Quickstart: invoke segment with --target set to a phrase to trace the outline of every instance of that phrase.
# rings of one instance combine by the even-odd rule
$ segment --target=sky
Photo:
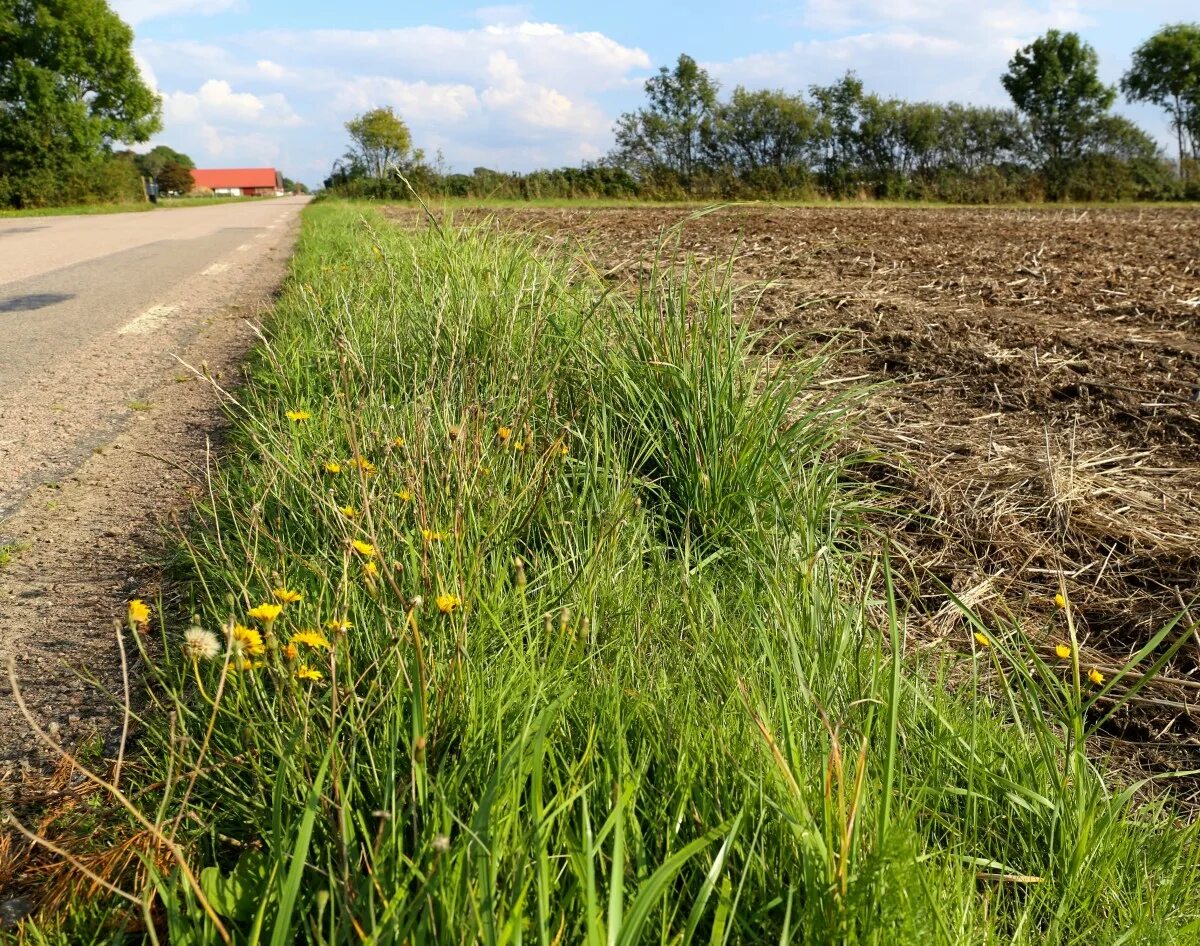
[[[164,130],[145,148],[161,142],[189,154],[200,167],[276,166],[289,177],[317,186],[349,144],[343,123],[372,106],[392,105],[411,127],[414,144],[452,169],[468,172],[478,165],[515,172],[598,159],[611,148],[614,119],[642,104],[644,80],[685,52],[697,59],[727,91],[738,85],[801,91],[855,70],[870,90],[888,97],[1008,105],[999,78],[1013,52],[1049,28],[1077,31],[1098,50],[1102,79],[1115,83],[1127,66],[1134,47],[1165,23],[1200,19],[1195,0],[742,0],[683,4],[606,0],[602,2],[537,2],[492,6],[454,0],[420,4],[394,0],[354,0],[344,3],[268,0],[109,0],[135,31],[134,51],[145,78],[162,95]],[[1118,108],[1168,145],[1167,121],[1157,109],[1120,103]]]

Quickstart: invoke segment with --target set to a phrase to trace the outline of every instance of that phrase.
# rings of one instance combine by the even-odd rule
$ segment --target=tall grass
[[[160,618],[140,640],[151,686],[125,788],[152,825],[140,867],[121,876],[160,943],[323,943],[734,943],[991,944],[1194,943],[1199,937],[1196,827],[1108,787],[1102,763],[1088,761],[1083,719],[1094,694],[1068,666],[1028,671],[1034,650],[1014,634],[977,627],[987,643],[973,658],[905,656],[904,614],[867,592],[888,569],[857,554],[858,507],[831,449],[841,420],[835,411],[803,406],[804,365],[785,377],[760,368],[724,281],[655,276],[633,297],[512,237],[439,225],[404,233],[369,211],[329,202],[309,210],[292,273],[238,404],[234,447],[179,558],[185,613],[224,645],[214,660],[185,655],[181,624]],[[42,918],[24,931],[29,942],[105,940],[114,929],[87,911]],[[301,594],[272,622],[247,616],[281,589]],[[228,646],[235,623],[261,631],[262,654],[249,634],[239,654]],[[1000,701],[982,693],[995,665],[1010,684]],[[197,877],[193,883],[162,839],[178,841]]]

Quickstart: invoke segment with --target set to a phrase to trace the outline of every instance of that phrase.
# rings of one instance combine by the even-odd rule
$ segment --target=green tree
[[[1181,24],[1164,26],[1134,51],[1132,65],[1121,80],[1121,88],[1129,101],[1149,102],[1166,109],[1177,136],[1180,176],[1186,179],[1188,172],[1187,151],[1191,151],[1192,160],[1200,157],[1200,24]]]
[[[379,107],[366,112],[347,122],[345,126],[352,139],[352,146],[346,157],[352,166],[358,168],[367,176],[380,179],[390,176],[394,169],[403,169],[411,163],[421,159],[421,153],[412,151],[411,134],[406,124],[391,107]]]
[[[722,161],[740,172],[752,172],[767,168],[778,170],[807,165],[812,160],[817,128],[817,117],[813,109],[798,95],[791,95],[779,90],[749,90],[740,86],[735,88],[728,102],[718,105],[715,111],[715,133]]]
[[[136,155],[134,161],[140,173],[149,178],[159,181],[160,185],[165,186],[159,177],[167,166],[174,164],[188,170],[195,169],[195,163],[187,154],[177,151],[166,145],[157,145],[147,153]]]
[[[819,119],[819,131],[823,144],[823,166],[825,185],[833,194],[842,195],[854,189],[853,173],[860,148],[860,124],[865,97],[863,82],[852,72],[847,72],[840,80],[828,86],[812,85],[809,91]]]
[[[649,100],[648,107],[621,116],[615,129],[616,147],[613,157],[616,164],[654,173],[664,170],[673,173],[686,187],[699,171],[706,169],[706,161],[714,142],[714,111],[717,105],[718,85],[692,57],[682,53],[673,69],[661,67],[658,74],[647,81],[644,88]]]
[[[142,80],[131,50],[133,33],[104,0],[5,0],[0,5],[0,175],[18,179],[25,175],[70,169],[103,160],[116,142],[145,142],[160,126],[160,99]]]
[[[1031,144],[1045,176],[1048,196],[1055,198],[1062,196],[1071,168],[1087,154],[1098,124],[1106,115],[1115,98],[1115,90],[1100,81],[1097,70],[1098,60],[1095,51],[1076,34],[1052,30],[1015,54],[1001,80],[1016,107],[1027,118]]]

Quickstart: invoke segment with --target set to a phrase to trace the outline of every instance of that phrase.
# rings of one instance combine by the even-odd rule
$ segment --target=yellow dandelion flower
[[[298,592],[282,587],[274,589],[272,593],[276,600],[283,604],[294,603],[302,600],[302,595]]]
[[[407,443],[403,437],[395,437],[392,442],[395,447],[400,448],[404,447]]]
[[[1060,610],[1065,610],[1067,607],[1067,601],[1064,595],[1060,593],[1056,594],[1054,599],[1056,607]]]
[[[439,594],[436,599],[436,604],[439,611],[445,614],[449,614],[462,603],[457,596],[450,594]]]
[[[503,443],[508,442],[513,432],[512,428],[507,426],[500,426],[497,431],[497,438]]]
[[[290,410],[286,412],[287,418],[293,422],[301,422],[311,418],[311,413],[305,410]]]
[[[253,656],[262,656],[265,652],[265,644],[259,631],[236,623],[230,633],[230,650],[236,656],[248,655]]]
[[[249,617],[269,624],[278,618],[282,610],[282,606],[278,604],[263,603],[259,605],[247,612]]]
[[[365,575],[372,578],[377,577],[379,573],[377,565],[374,561],[366,561],[363,566],[363,571]]]
[[[325,471],[331,474],[338,474],[341,472],[342,468],[341,464],[335,461],[329,461],[324,464]]]
[[[291,644],[304,645],[313,648],[320,648],[331,649],[331,645],[324,635],[317,631],[307,630],[295,632],[291,638]]]
[[[519,441],[513,444],[513,449],[518,452],[524,452],[526,448],[526,443]]]
[[[1058,658],[1065,660],[1071,656],[1071,649],[1068,645],[1059,643],[1055,648],[1055,652]]]
[[[241,671],[246,672],[257,670],[262,668],[264,665],[264,661],[253,661],[242,658],[237,661],[236,668]]]
[[[358,511],[353,505],[347,505],[339,507],[339,511],[345,516],[352,519],[358,516]]]
[[[558,443],[552,450],[552,454],[561,457],[565,457],[569,455],[569,448],[567,444],[563,443]]]
[[[130,624],[135,625],[143,624],[148,622],[150,614],[150,608],[141,599],[135,599],[129,602],[128,609],[128,620]]]
[[[287,643],[282,649],[282,654],[285,660],[290,662],[296,660],[299,653],[298,648],[294,643]]]
[[[1090,682],[1096,685],[1100,685],[1104,682],[1105,678],[1104,674],[1096,668],[1093,668],[1088,671],[1088,678]]]
[[[298,680],[319,681],[323,679],[323,674],[319,671],[306,665],[302,665],[296,669],[296,676]]]
[[[374,474],[376,470],[375,464],[361,456],[356,456],[349,462],[358,468],[368,475]]]
[[[342,619],[331,619],[325,623],[325,627],[335,633],[344,633],[351,629],[353,625],[348,620]]]
[[[429,543],[446,540],[448,533],[426,529],[422,529],[421,532],[424,540]]]
[[[984,634],[977,631],[974,635],[975,642],[981,647],[991,647],[991,640]]]
[[[395,495],[399,500],[406,503],[412,501],[413,495],[411,491],[407,489],[399,489]]]
[[[352,543],[353,548],[362,555],[369,558],[374,557],[377,553],[376,549],[372,544],[356,539]]]

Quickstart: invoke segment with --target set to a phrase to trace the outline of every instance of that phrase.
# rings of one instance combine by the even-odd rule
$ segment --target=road
[[[71,470],[140,407],[138,396],[158,374],[182,367],[172,359],[215,308],[236,302],[239,287],[253,283],[265,255],[286,251],[295,235],[295,219],[307,198],[280,199],[124,214],[0,219],[0,521],[33,489]]]
[[[236,389],[243,359],[285,273],[304,199],[280,199],[116,215],[1,219],[0,224],[0,808],[11,803],[13,765],[40,764],[52,758],[33,736],[9,689],[9,660],[31,713],[65,745],[100,737],[114,753],[120,715],[109,693],[119,692],[124,674],[112,626],[134,596],[158,604],[162,587],[161,566],[188,520],[192,503],[203,499],[219,448],[227,389]]]

